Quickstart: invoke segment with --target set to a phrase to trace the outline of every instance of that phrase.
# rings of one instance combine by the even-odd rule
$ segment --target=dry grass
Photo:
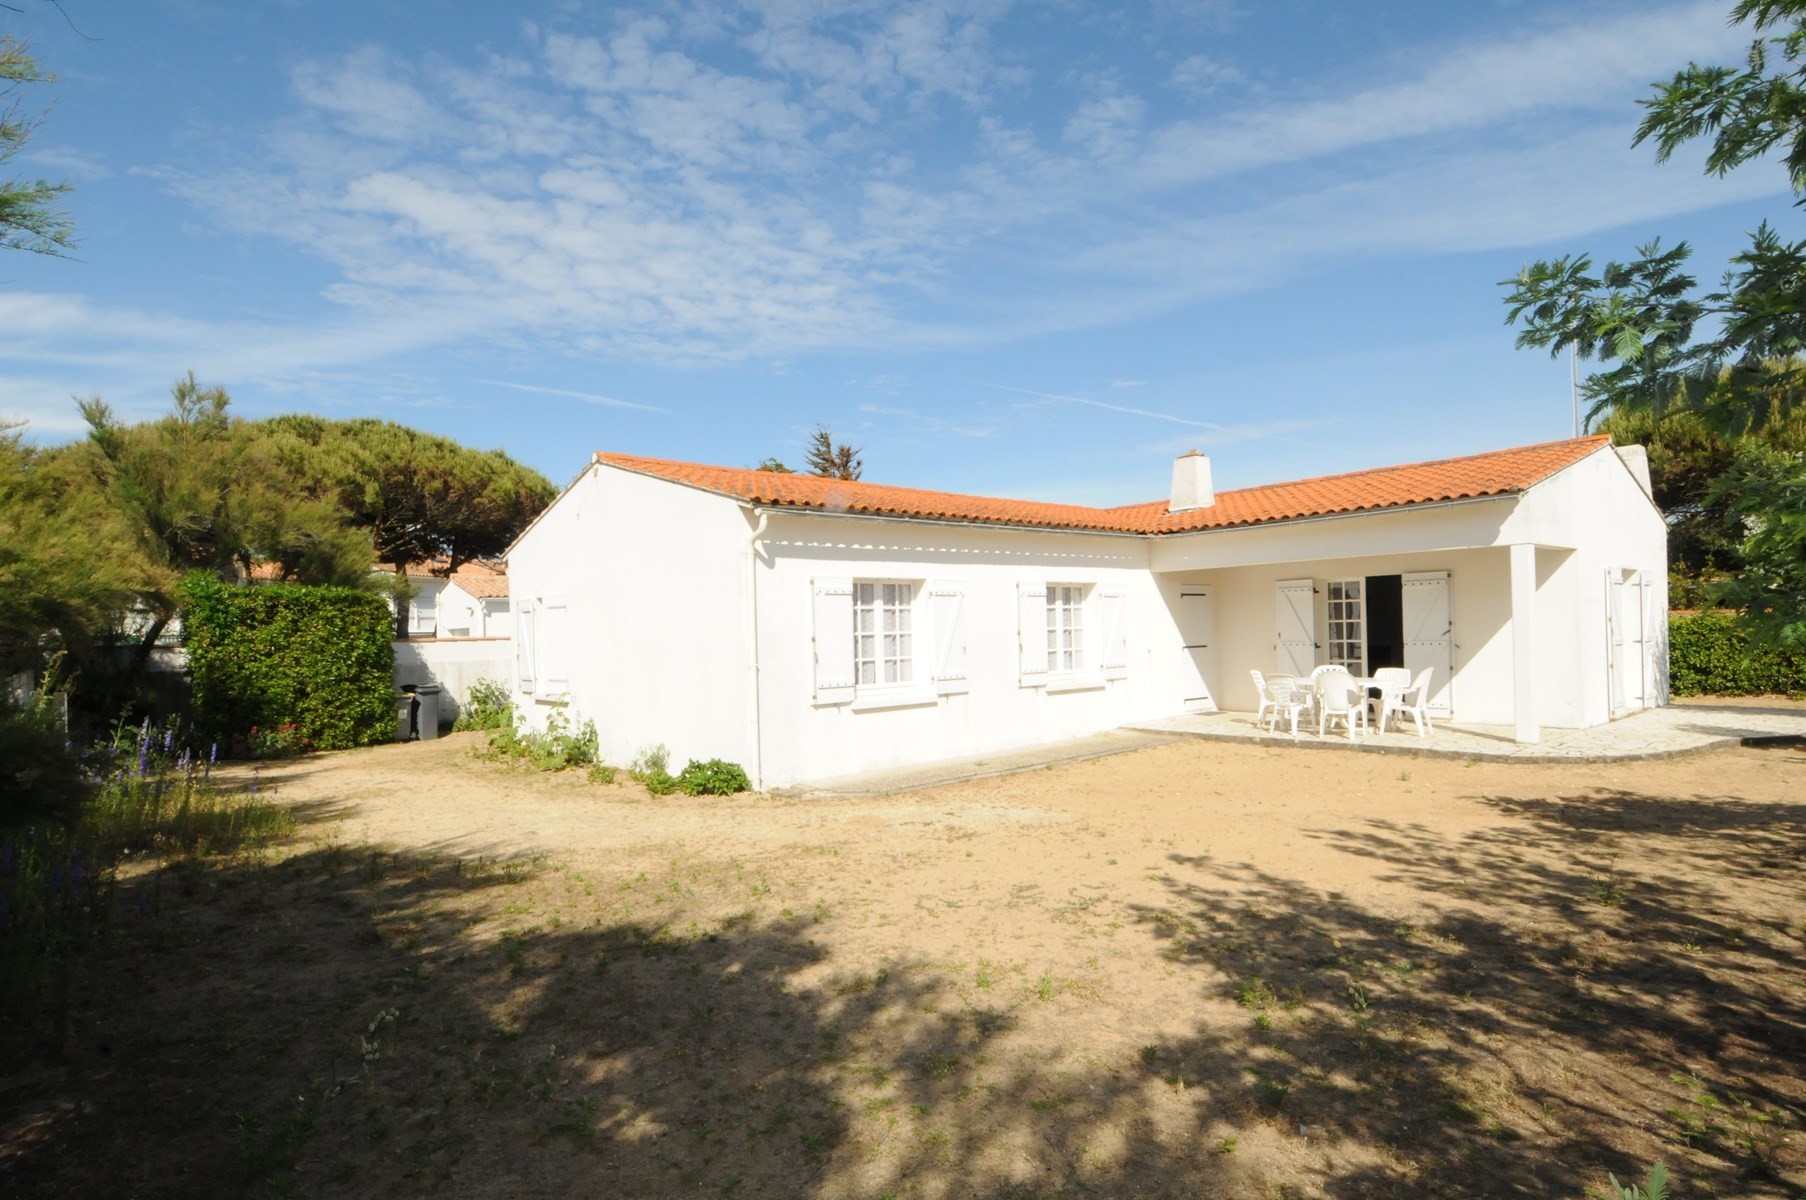
[[[507,774],[443,747],[326,756],[284,783],[303,833],[270,855],[121,879],[113,935],[80,964],[75,1034],[60,1062],[35,1054],[31,1022],[8,1021],[0,1093],[0,1190],[10,1195],[1009,1197],[1572,1196],[1666,1160],[1687,1196],[1798,1196],[1806,1185],[1799,1130],[1806,1105],[1806,756],[1780,748],[1629,768],[1466,768],[1335,754],[1187,745],[876,802],[650,798],[636,787]],[[436,798],[461,778],[481,807],[459,816]],[[159,911],[135,902],[160,886]]]

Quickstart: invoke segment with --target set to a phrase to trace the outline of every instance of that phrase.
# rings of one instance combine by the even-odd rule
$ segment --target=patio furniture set
[[[1382,732],[1397,718],[1410,715],[1419,736],[1428,738],[1432,726],[1427,710],[1432,670],[1426,667],[1414,677],[1405,668],[1379,668],[1370,676],[1356,676],[1339,663],[1317,666],[1308,677],[1279,674],[1268,676],[1257,670],[1249,671],[1261,699],[1255,723],[1275,733],[1282,718],[1288,721],[1293,738],[1297,740],[1301,718],[1316,720],[1318,736],[1323,736],[1338,723],[1353,742],[1359,733]]]

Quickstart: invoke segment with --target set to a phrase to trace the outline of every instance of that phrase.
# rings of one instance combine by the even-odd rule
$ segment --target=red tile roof
[[[1211,507],[1170,514],[1167,500],[1107,508],[964,495],[853,481],[707,465],[600,452],[594,456],[597,463],[683,484],[756,504],[852,514],[1138,534],[1162,534],[1250,525],[1335,514],[1369,512],[1418,504],[1517,494],[1610,443],[1609,436],[1599,435],[1460,457],[1220,492]]]
[[[450,577],[459,579],[461,587],[465,577],[506,577],[505,564],[499,561],[465,560]],[[438,555],[406,564],[405,572],[407,576],[447,578],[446,568],[450,560],[447,556]]]
[[[487,574],[467,573],[462,568],[456,573],[449,580],[471,596],[477,598],[500,598],[509,596],[509,582],[505,574],[495,573]]]

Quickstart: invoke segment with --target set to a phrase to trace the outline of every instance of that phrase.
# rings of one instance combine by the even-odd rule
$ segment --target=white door
[[[1276,585],[1276,652],[1275,671],[1280,674],[1308,676],[1316,664],[1315,590],[1313,580],[1280,580]]]
[[[1607,574],[1608,657],[1610,681],[1611,715],[1615,718],[1646,707],[1646,655],[1645,586],[1639,574],[1612,568]]]
[[[1428,712],[1445,718],[1452,715],[1452,680],[1453,668],[1452,617],[1449,572],[1404,573],[1401,582],[1401,591],[1404,640],[1404,665],[1414,678],[1426,667],[1432,671]]]
[[[1178,626],[1182,642],[1181,686],[1184,711],[1217,711],[1209,682],[1215,677],[1214,638],[1214,606],[1209,588],[1204,586],[1181,587],[1178,612]]]

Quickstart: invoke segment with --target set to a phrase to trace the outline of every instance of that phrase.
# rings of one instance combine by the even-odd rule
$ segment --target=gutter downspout
[[[763,792],[762,693],[757,576],[760,542],[767,529],[769,514],[766,510],[756,510],[758,519],[748,538],[749,562],[749,603],[751,618],[751,635],[750,682],[751,696],[750,713],[753,762],[752,783],[756,791]]]

